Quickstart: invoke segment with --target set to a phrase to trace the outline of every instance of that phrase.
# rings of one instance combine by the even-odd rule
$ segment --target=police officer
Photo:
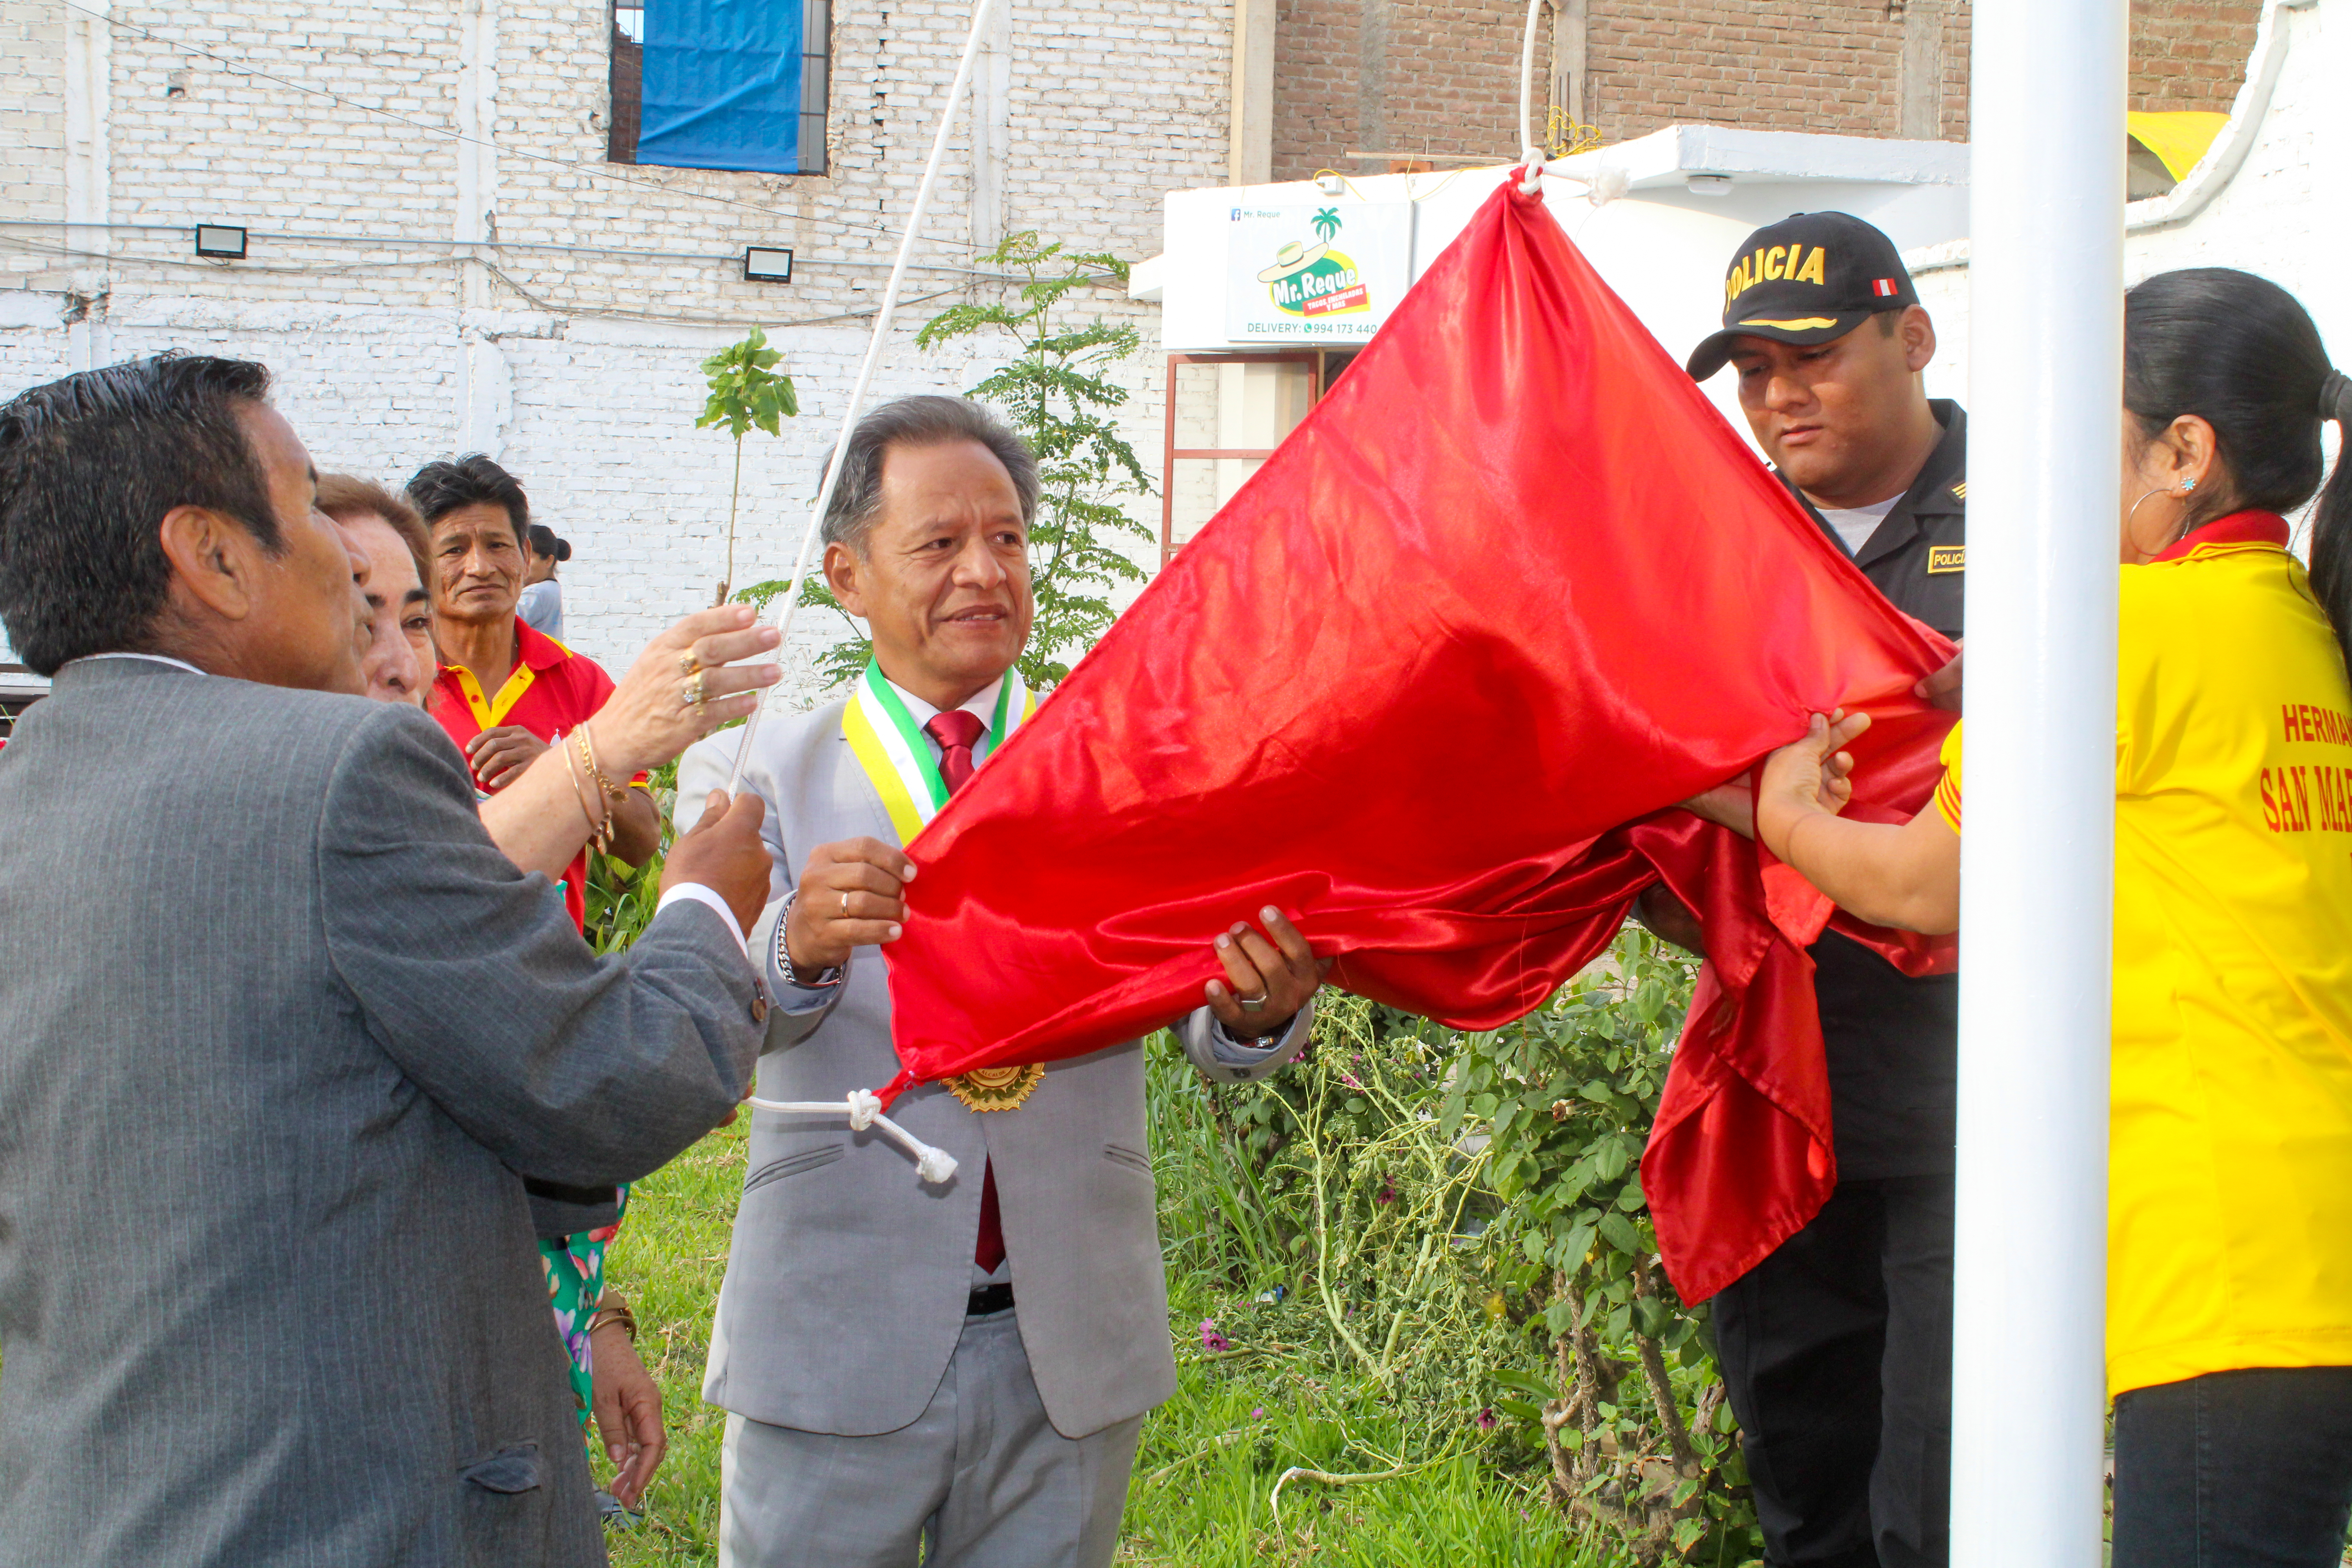
[[[1713,1330],[1774,1568],[1906,1568],[1948,1563],[1957,979],[1909,978],[1862,945],[1830,931],[1811,950],[1832,1096],[1838,1185],[1817,1218],[1714,1300]],[[1892,242],[1874,226],[1843,213],[1801,214],[1752,234],[1727,273],[1723,329],[1698,345],[1686,367],[1701,382],[1731,364],[1749,427],[1789,489],[1895,607],[1957,639],[1963,633],[1965,418],[1957,404],[1927,398],[1920,375],[1936,351],[1935,331]],[[1643,920],[1677,941],[1695,936],[1695,926],[1670,899],[1649,900]]]

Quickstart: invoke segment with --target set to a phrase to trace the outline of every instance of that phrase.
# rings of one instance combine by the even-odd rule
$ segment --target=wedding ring
[[[844,891],[841,896],[842,906],[840,918],[845,919],[849,917],[849,901],[850,896],[847,891]]]
[[[704,676],[698,671],[684,683],[682,689],[682,700],[688,707],[700,709],[707,701],[707,695],[704,685]]]
[[[681,678],[693,678],[703,667],[696,655],[689,649],[678,655],[678,668]]]
[[[1264,1008],[1269,1000],[1269,994],[1262,994],[1255,997],[1237,997],[1238,1004],[1245,1010],[1256,1010]]]

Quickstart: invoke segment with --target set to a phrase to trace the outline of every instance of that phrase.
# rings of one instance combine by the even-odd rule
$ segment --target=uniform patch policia
[[[1926,571],[1929,575],[1963,572],[1965,563],[1965,545],[1933,545],[1928,549]]]

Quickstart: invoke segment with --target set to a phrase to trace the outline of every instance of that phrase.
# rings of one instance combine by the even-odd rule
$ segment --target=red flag
[[[1607,945],[1640,889],[1662,878],[1703,917],[1710,955],[1643,1170],[1668,1274],[1687,1300],[1712,1295],[1811,1217],[1834,1182],[1827,1086],[1804,947],[1828,913],[1818,896],[1738,838],[1668,807],[1794,738],[1815,710],[1867,708],[1879,721],[1861,745],[1860,815],[1905,818],[1934,784],[1936,745],[1948,721],[1909,694],[1949,653],[1943,640],[1894,611],[1772,478],[1530,198],[1506,184],[1411,293],[1333,391],[916,842],[905,936],[887,950],[902,1086],[988,1066],[1059,1059],[1150,1031],[1198,1004],[1215,969],[1208,939],[1267,903],[1286,910],[1347,988],[1463,1028],[1495,1027],[1529,1011]],[[1949,950],[1866,932],[1915,973]]]

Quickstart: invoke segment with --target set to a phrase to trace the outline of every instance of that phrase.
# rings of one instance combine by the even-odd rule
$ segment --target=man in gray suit
[[[255,363],[174,356],[68,377],[0,407],[0,614],[15,648],[56,685],[0,755],[0,1532],[4,1568],[217,1564],[251,1568],[601,1564],[605,1556],[519,1171],[582,1186],[642,1176],[704,1133],[742,1093],[767,1010],[740,938],[767,889],[756,800],[713,813],[669,858],[662,910],[624,959],[592,955],[545,877],[520,875],[482,831],[463,759],[421,710],[360,698],[354,559],[313,501],[315,474]]]
[[[898,1101],[892,1117],[960,1162],[950,1182],[928,1185],[895,1145],[831,1120],[758,1112],[705,1394],[730,1412],[723,1459],[722,1568],[914,1568],[919,1549],[928,1568],[1092,1568],[1110,1562],[1141,1416],[1175,1389],[1146,1128],[1142,1048],[1135,1041],[1075,1059],[919,1088]],[[898,1072],[882,955],[906,918],[898,890],[915,870],[900,848],[1028,710],[1017,669],[1033,616],[1026,536],[1038,489],[1034,458],[990,415],[961,399],[919,396],[877,408],[855,431],[824,530],[826,578],[845,607],[869,624],[875,658],[850,699],[761,729],[742,784],[765,800],[773,881],[749,947],[779,997],[760,1068],[762,1098],[824,1101],[884,1084]],[[1271,908],[1213,938],[1228,978],[1180,1028],[1194,1062],[1227,1081],[1270,1074],[1303,1045],[1321,969],[1298,933]],[[740,731],[697,743],[681,762],[681,795],[726,782]]]

